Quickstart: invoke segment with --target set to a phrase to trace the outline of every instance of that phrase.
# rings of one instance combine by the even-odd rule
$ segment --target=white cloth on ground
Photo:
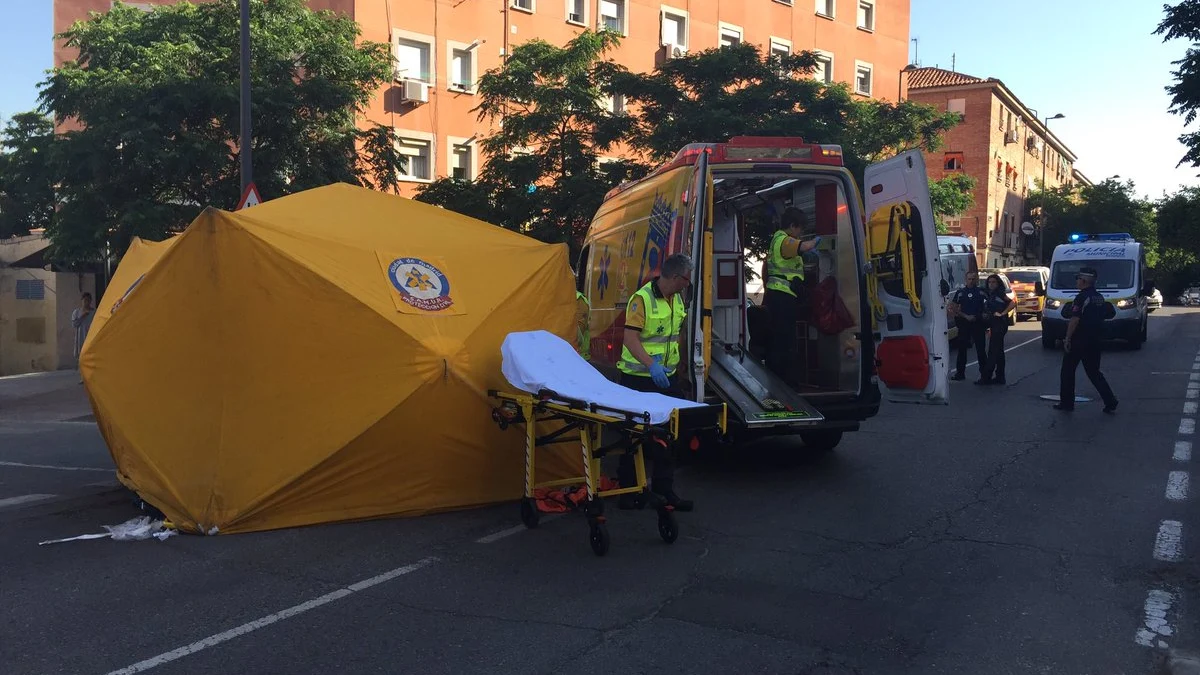
[[[649,413],[651,424],[662,424],[669,420],[672,411],[679,408],[698,407],[703,404],[655,393],[638,392],[610,381],[579,355],[571,344],[555,335],[545,331],[509,333],[502,345],[502,373],[512,386],[522,391],[533,394],[548,389],[566,398],[594,403],[609,408],[636,414]]]

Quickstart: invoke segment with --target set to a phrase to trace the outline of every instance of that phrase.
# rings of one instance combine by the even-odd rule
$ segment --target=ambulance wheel
[[[811,451],[820,452],[828,452],[834,450],[843,438],[843,431],[833,430],[821,430],[819,431],[800,432],[800,436],[806,448]]]
[[[673,512],[664,510],[659,512],[658,521],[658,530],[663,541],[669,544],[674,543],[678,537],[679,532],[677,521]]]
[[[598,523],[590,525],[589,538],[589,542],[593,551],[596,556],[602,556],[606,555],[610,547],[610,537],[606,525]]]
[[[520,504],[520,517],[521,521],[527,528],[532,529],[537,527],[539,523],[540,515],[537,509],[535,501],[530,498],[523,498]]]

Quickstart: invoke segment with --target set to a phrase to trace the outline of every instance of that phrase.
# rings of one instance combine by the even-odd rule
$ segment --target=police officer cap
[[[1096,269],[1091,267],[1082,267],[1076,276],[1088,279],[1095,279],[1097,275]]]

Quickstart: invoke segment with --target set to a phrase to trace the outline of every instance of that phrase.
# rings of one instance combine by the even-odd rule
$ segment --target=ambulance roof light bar
[[[1099,233],[1095,234],[1079,233],[1071,233],[1068,238],[1069,243],[1079,243],[1091,241],[1132,241],[1133,237],[1128,233]]]

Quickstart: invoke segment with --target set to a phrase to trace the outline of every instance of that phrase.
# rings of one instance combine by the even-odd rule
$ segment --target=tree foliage
[[[55,139],[53,121],[38,112],[25,112],[13,116],[0,134],[0,239],[27,234],[33,229],[49,227],[55,214],[55,174],[52,160]]]
[[[1160,252],[1158,265],[1159,281],[1164,294],[1174,294],[1200,277],[1200,206],[1200,187],[1187,187],[1172,195],[1166,196],[1157,203],[1156,218]]]
[[[1047,252],[1056,244],[1065,242],[1071,233],[1097,234],[1102,233],[1127,232],[1146,246],[1147,262],[1151,267],[1157,263],[1159,241],[1153,204],[1137,196],[1133,181],[1122,181],[1116,175],[1094,185],[1073,188],[1068,186],[1035,191],[1030,196],[1030,204],[1040,210],[1041,225],[1045,230]]]
[[[933,180],[929,182],[929,188],[931,203],[937,225],[938,232],[944,234],[949,231],[944,219],[955,217],[970,209],[974,203],[973,192],[976,186],[977,181],[969,175],[964,173],[954,173],[939,180]]]
[[[59,37],[80,51],[78,59],[56,68],[41,88],[41,104],[71,129],[61,136],[56,154],[62,206],[49,231],[55,256],[68,261],[89,260],[109,241],[119,253],[133,236],[157,238],[186,225],[207,204],[232,208],[239,193],[239,16],[237,0],[155,6],[148,13],[122,4],[75,25]],[[355,21],[326,12],[310,12],[303,0],[254,0],[251,4],[254,181],[267,198],[340,181],[393,190],[401,160],[388,129],[377,125],[359,130],[355,121],[381,86],[391,80],[392,61],[388,45],[361,41]]]
[[[1185,0],[1174,6],[1164,5],[1165,17],[1154,32],[1163,36],[1164,42],[1176,39],[1187,40],[1190,44],[1183,58],[1174,62],[1176,69],[1172,72],[1175,82],[1166,88],[1171,97],[1171,112],[1182,116],[1186,125],[1192,125],[1200,111],[1200,0]],[[1200,131],[1191,131],[1180,135],[1179,140],[1188,149],[1178,164],[1190,163],[1192,167],[1200,167]]]

